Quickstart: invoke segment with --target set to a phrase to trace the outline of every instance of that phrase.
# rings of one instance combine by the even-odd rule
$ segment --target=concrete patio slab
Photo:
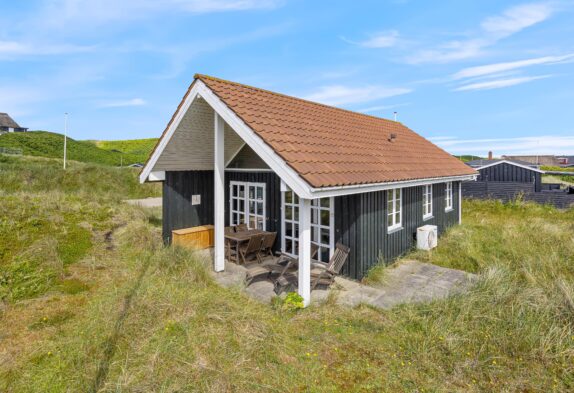
[[[385,309],[389,309],[397,305],[405,303],[426,302],[447,297],[452,294],[462,292],[476,281],[476,275],[458,270],[445,268],[430,264],[410,260],[401,262],[388,268],[381,283],[374,285],[367,285],[342,277],[337,277],[334,284],[330,289],[320,288],[313,291],[311,302],[316,305],[325,301],[331,292],[339,304],[353,307],[360,304],[366,304]],[[248,287],[244,281],[247,268],[242,265],[226,262],[225,271],[219,273],[211,272],[214,278],[221,286],[238,288],[253,298],[265,303],[270,303],[275,295],[272,282],[268,280],[253,281]],[[204,257],[211,258],[210,253],[203,253]]]

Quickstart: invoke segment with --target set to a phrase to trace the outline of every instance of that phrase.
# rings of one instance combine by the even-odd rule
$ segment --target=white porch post
[[[217,272],[223,271],[225,267],[224,230],[225,223],[224,218],[225,205],[224,178],[224,171],[225,167],[224,158],[224,121],[215,111],[214,128],[214,217],[214,270]]]
[[[459,225],[462,224],[462,181],[459,181],[458,184],[458,223]]]
[[[310,304],[311,296],[310,280],[311,260],[311,200],[309,199],[300,198],[299,221],[299,257],[298,280],[298,293],[303,299],[305,308]]]

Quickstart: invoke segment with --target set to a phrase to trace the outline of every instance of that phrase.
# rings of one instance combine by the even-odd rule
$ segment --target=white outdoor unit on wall
[[[425,225],[417,228],[417,248],[424,250],[430,250],[436,247],[437,243],[438,233],[436,225]]]

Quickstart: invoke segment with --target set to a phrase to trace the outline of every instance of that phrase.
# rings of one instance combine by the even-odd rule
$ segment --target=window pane
[[[393,225],[393,215],[388,215],[387,220],[387,226],[389,227]]]
[[[293,253],[292,245],[292,241],[290,239],[286,239],[285,242],[285,252],[288,253]]]
[[[325,245],[329,245],[329,230],[325,229],[321,229],[321,243]]]
[[[297,238],[299,237],[299,225],[300,224],[296,223],[294,225],[294,232],[293,236]]]
[[[252,214],[256,213],[255,212],[255,203],[254,201],[250,201],[249,204],[249,212]]]
[[[237,210],[238,206],[238,202],[237,199],[232,199],[232,210]]]
[[[290,191],[288,191],[284,193],[285,197],[285,203],[289,203],[288,204],[292,203],[292,199],[293,193]]]
[[[294,209],[294,220],[298,221],[299,219],[299,210],[298,206],[295,206]]]
[[[392,200],[388,200],[387,205],[387,213],[392,213],[393,211],[393,202]]]
[[[322,210],[321,213],[321,225],[325,226],[329,226],[330,217],[330,213],[329,210]]]
[[[263,204],[262,202],[258,202],[257,205],[257,214],[259,215],[263,215]]]
[[[330,198],[321,198],[320,201],[320,205],[325,208],[328,208],[330,205]]]
[[[396,213],[395,214],[395,222],[396,224],[400,224],[400,213],[398,212]]]
[[[257,199],[262,200],[263,198],[263,188],[261,187],[257,187]]]
[[[285,219],[288,220],[292,220],[293,217],[292,216],[293,214],[292,207],[288,205],[286,206],[285,207]]]
[[[298,204],[299,204],[299,199],[298,195],[297,195],[293,193],[293,203]]]

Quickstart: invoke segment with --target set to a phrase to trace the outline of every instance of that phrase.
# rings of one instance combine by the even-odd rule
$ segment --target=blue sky
[[[408,1],[198,0],[44,0],[14,1],[0,0],[0,111],[9,112],[24,127],[62,132],[64,111],[70,113],[70,135],[77,139],[127,139],[159,136],[196,72],[212,75],[389,119],[396,110],[400,121],[453,153],[485,154],[490,148],[496,155],[514,153],[574,153],[574,1],[525,2],[519,1]]]

